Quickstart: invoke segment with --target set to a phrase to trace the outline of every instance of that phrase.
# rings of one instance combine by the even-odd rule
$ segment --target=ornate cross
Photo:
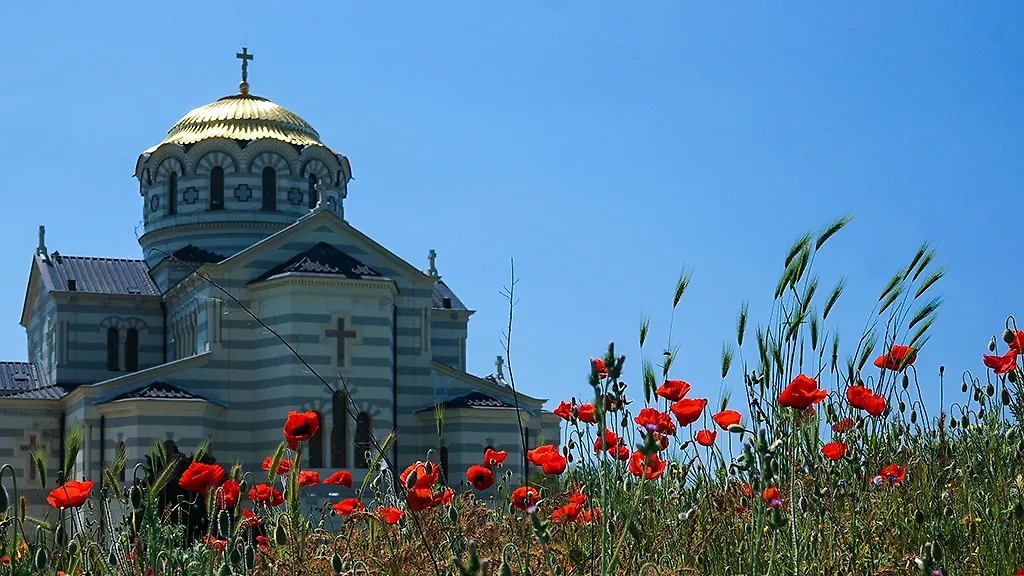
[[[242,82],[243,84],[247,83],[247,68],[248,62],[254,59],[254,55],[247,53],[247,48],[243,46],[242,53],[236,53],[236,58],[241,59],[242,61],[241,69],[242,75]]]
[[[504,361],[503,357],[499,355],[496,359],[496,376],[500,378],[504,378],[503,373],[503,369]]]
[[[355,338],[357,335],[355,330],[345,330],[345,321],[342,317],[337,320],[337,329],[328,329],[325,337],[337,339],[337,365],[342,368],[345,364],[345,343],[348,338]]]
[[[436,262],[436,252],[434,249],[430,249],[428,255],[429,266],[428,273],[431,276],[437,276]]]
[[[36,450],[38,446],[36,442],[36,435],[32,433],[29,437],[29,444],[20,446],[20,449],[24,451],[29,451],[29,458],[28,460],[29,464],[28,468],[29,472],[29,478],[34,480],[36,477],[36,468],[34,462],[33,462],[31,453]]]

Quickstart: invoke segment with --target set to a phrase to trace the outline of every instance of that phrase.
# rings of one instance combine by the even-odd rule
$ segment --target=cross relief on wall
[[[357,334],[353,329],[346,330],[346,323],[344,318],[337,318],[336,328],[328,329],[325,334],[327,338],[334,338],[337,340],[336,351],[336,365],[340,368],[345,367],[347,359],[346,354],[346,341],[350,338],[356,338]]]
[[[241,184],[236,187],[234,192],[234,196],[238,201],[243,202],[247,202],[253,197],[253,192],[251,188],[246,184]]]

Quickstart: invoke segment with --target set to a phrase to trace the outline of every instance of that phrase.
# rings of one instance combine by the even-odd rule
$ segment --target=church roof
[[[208,399],[201,396],[175,386],[162,381],[157,381],[147,385],[118,395],[112,398],[97,403],[106,403],[130,400],[185,400],[208,401]]]
[[[482,392],[473,389],[473,391],[439,403],[437,405],[419,410],[418,412],[423,412],[428,410],[432,410],[437,406],[441,406],[446,409],[468,408],[479,409],[515,409],[515,405]]]
[[[253,283],[292,273],[307,275],[315,275],[336,276],[355,279],[385,279],[380,273],[353,257],[341,251],[326,243],[321,242],[307,250],[298,254],[287,261],[269,270],[252,281]]]
[[[440,278],[434,285],[432,295],[432,308],[437,309],[443,309],[460,310],[464,311],[468,309],[449,287]]]
[[[37,256],[41,275],[47,290],[74,291],[89,293],[156,296],[160,294],[148,271],[145,261],[139,260],[63,256],[56,254],[48,257]]]
[[[31,399],[58,400],[64,397],[69,392],[66,388],[60,385],[53,385],[39,388],[6,394],[0,391],[0,397],[7,399]]]
[[[22,362],[0,362],[0,396],[7,396],[37,389],[43,387],[43,371],[36,363]]]
[[[310,124],[294,113],[268,99],[244,93],[221,98],[209,104],[193,109],[172,126],[165,139],[145,152],[150,153],[165,143],[189,145],[212,138],[225,138],[238,141],[251,141],[259,139],[275,139],[300,147],[313,145],[323,146],[319,135]]]

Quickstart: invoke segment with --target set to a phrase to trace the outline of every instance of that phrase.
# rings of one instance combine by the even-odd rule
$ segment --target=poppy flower
[[[284,436],[290,449],[296,450],[298,442],[306,441],[313,437],[319,428],[319,420],[316,412],[311,411],[303,412],[289,411],[283,430]]]
[[[715,442],[717,435],[716,431],[704,429],[697,432],[696,435],[696,440],[699,444],[703,446],[708,447],[712,446]]]
[[[723,410],[713,415],[712,420],[723,430],[727,431],[730,426],[738,424],[741,420],[741,414],[735,410],[727,409],[728,410]]]
[[[656,480],[662,475],[667,466],[667,461],[662,461],[656,453],[646,457],[639,449],[632,454],[629,464],[629,470],[632,475],[639,477],[643,477],[649,480]]]
[[[611,413],[616,412],[623,407],[624,401],[620,398],[616,398],[609,395],[601,395],[604,401],[605,411]]]
[[[575,522],[581,513],[582,511],[582,506],[574,502],[571,502],[555,510],[552,514],[552,522],[558,523]]]
[[[596,522],[599,523],[601,520],[601,512],[599,507],[595,507],[592,511],[584,510],[576,520],[577,524],[592,524]]]
[[[220,483],[226,473],[221,466],[213,464],[205,464],[200,462],[192,461],[179,480],[179,486],[186,491],[195,492],[202,494],[206,494],[209,488]]]
[[[361,500],[354,498],[347,498],[332,505],[332,509],[340,516],[348,516],[355,512],[364,510],[364,506]]]
[[[227,541],[218,539],[212,535],[204,536],[204,539],[210,547],[214,549],[217,553],[223,553],[227,545]]]
[[[468,468],[467,473],[467,479],[473,486],[477,490],[483,491],[491,487],[494,482],[494,477],[493,473],[489,468],[479,465],[473,465]]]
[[[577,409],[577,417],[579,421],[589,424],[595,424],[596,420],[593,404],[586,403],[588,404],[581,404]]]
[[[248,526],[256,526],[262,524],[262,520],[251,510],[247,508],[243,508],[241,512],[243,518],[245,522]]]
[[[820,403],[827,395],[827,391],[818,388],[816,380],[801,373],[793,379],[789,385],[783,390],[778,399],[778,402],[781,407],[791,407],[801,410],[805,410],[814,404]]]
[[[595,455],[604,451],[610,451],[615,448],[618,443],[619,439],[615,432],[609,429],[605,429],[603,439],[600,436],[595,439],[594,448]]]
[[[670,405],[670,411],[675,415],[680,426],[687,426],[697,421],[702,413],[707,404],[707,399],[686,399],[684,398]]]
[[[449,504],[452,500],[454,496],[454,489],[448,488],[437,495],[437,499],[440,503],[445,504]]]
[[[227,480],[216,489],[217,508],[230,510],[236,507],[240,497],[240,491],[239,482],[232,480]]]
[[[0,557],[0,564],[9,565],[11,564],[11,560],[10,557],[5,555],[5,556]]]
[[[822,455],[829,459],[829,460],[836,461],[840,460],[847,452],[847,444],[840,442],[829,442],[822,447],[821,451]]]
[[[1008,343],[1010,349],[1019,352],[1024,352],[1024,330],[1017,330],[1012,333],[1012,341]]]
[[[544,475],[557,475],[563,473],[567,465],[567,461],[553,444],[544,445],[532,450],[528,450],[527,455],[527,460],[531,463],[542,468]]]
[[[276,507],[284,502],[281,492],[275,488],[267,484],[257,484],[250,489],[247,495],[249,499],[254,502],[260,502],[265,503],[269,506]]]
[[[670,415],[653,408],[642,408],[634,419],[634,422],[644,429],[653,432],[657,432],[663,434],[674,434],[676,431],[676,426],[672,420]]]
[[[782,504],[780,494],[777,488],[773,487],[769,487],[762,492],[762,500],[764,503],[774,507]]]
[[[655,394],[672,402],[677,402],[683,399],[692,387],[686,382],[682,380],[667,380],[655,390]]]
[[[885,408],[885,399],[873,393],[870,389],[857,385],[847,387],[846,395],[848,402],[855,408],[867,411],[871,415],[876,417],[882,414]]]
[[[591,358],[591,362],[593,370],[597,373],[598,377],[603,380],[608,377],[608,371],[602,359],[596,358]]]
[[[994,371],[996,375],[1002,375],[1007,373],[1016,369],[1016,362],[1018,353],[1016,349],[1011,349],[1001,356],[991,355],[984,355],[983,358],[984,365]]]
[[[511,502],[512,506],[524,512],[536,505],[539,499],[539,492],[534,488],[530,486],[522,486],[515,489],[511,494]]]
[[[431,508],[435,505],[433,491],[429,488],[414,488],[408,490],[407,499],[408,506],[412,512],[419,512]]]
[[[651,434],[653,434],[655,439],[659,445],[659,450],[666,450],[669,446],[669,441],[668,436],[656,432]]]
[[[417,461],[407,467],[400,476],[400,481],[402,485],[408,487],[409,485],[408,481],[411,475],[414,475],[415,481],[412,488],[421,489],[429,489],[435,484],[439,476],[439,471],[437,466],[430,462]]]
[[[569,403],[561,400],[558,406],[553,413],[561,418],[566,421],[572,420],[573,412],[573,406]]]
[[[620,461],[628,461],[631,455],[629,448],[625,444],[621,443],[607,452],[615,458]]]
[[[833,432],[837,433],[841,433],[846,432],[852,429],[856,426],[856,422],[851,418],[847,417],[831,425]]]
[[[292,461],[288,459],[280,459],[276,475],[282,475],[289,472],[292,464]],[[269,456],[264,459],[261,467],[265,471],[269,471],[274,457]]]
[[[353,478],[351,473],[343,470],[334,473],[322,482],[325,484],[333,484],[351,488],[352,486]]]
[[[894,484],[899,485],[904,480],[905,474],[905,468],[902,467],[895,464],[890,464],[882,469],[879,474],[884,480],[887,480]]]
[[[52,507],[61,509],[72,508],[77,508],[83,505],[89,496],[93,485],[93,481],[69,481],[62,485],[57,487],[51,491],[47,497],[47,501]]]
[[[298,481],[298,486],[303,487],[313,486],[320,483],[319,474],[315,471],[303,470],[299,472]]]
[[[874,361],[874,365],[879,368],[895,371],[900,371],[913,364],[916,359],[916,350],[912,347],[901,345],[893,345],[888,353],[878,356]]]
[[[397,524],[403,515],[403,511],[399,509],[391,507],[385,507],[381,508],[376,508],[375,512],[386,524],[391,525]]]
[[[503,463],[507,457],[507,451],[499,451],[489,448],[487,448],[484,453],[483,462],[486,465],[492,467]]]

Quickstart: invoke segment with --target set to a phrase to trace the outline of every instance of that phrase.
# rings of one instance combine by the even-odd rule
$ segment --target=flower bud
[[[922,510],[918,509],[914,515],[914,520],[916,524],[921,525],[925,522],[925,516]]]
[[[727,431],[733,433],[741,434],[746,431],[743,426],[739,424],[733,424],[728,426]]]
[[[907,390],[909,386],[909,378],[908,376],[905,372],[902,376],[902,382],[901,382],[903,390]]]
[[[964,414],[961,418],[961,424],[964,429],[968,428],[970,424],[970,420],[968,415]]]
[[[1001,395],[1001,401],[1003,406],[1009,406],[1012,400],[1008,389],[1003,388]]]
[[[906,411],[906,405],[902,399],[898,402],[899,411],[902,413]]]
[[[335,574],[341,574],[344,568],[343,562],[341,557],[339,553],[335,551],[331,559],[331,565],[332,569]]]
[[[40,572],[44,572],[48,566],[49,562],[49,556],[45,547],[39,544],[34,559],[35,568]]]
[[[910,420],[912,424],[916,424],[918,416],[916,410],[912,409],[910,413]]]
[[[274,538],[275,544],[279,546],[283,546],[287,544],[287,534],[284,527],[282,523],[279,522],[276,526],[274,534]]]
[[[968,389],[968,387],[966,382],[965,380],[962,384],[961,389],[963,393],[966,393]]]
[[[991,353],[996,351],[996,346],[995,337],[993,336],[990,341],[988,345],[988,349]]]
[[[1008,344],[1012,344],[1015,339],[1015,335],[1013,331],[1008,328],[1006,328],[1003,333],[1002,337],[1004,342]]]
[[[986,395],[990,398],[994,395],[995,391],[995,389],[994,385],[990,382],[986,387]]]
[[[1024,518],[1024,503],[1018,502],[1014,505],[1012,513],[1015,518],[1019,520]]]
[[[1017,374],[1015,370],[1012,370],[1006,374],[1008,380],[1012,383],[1016,383],[1017,381]]]

